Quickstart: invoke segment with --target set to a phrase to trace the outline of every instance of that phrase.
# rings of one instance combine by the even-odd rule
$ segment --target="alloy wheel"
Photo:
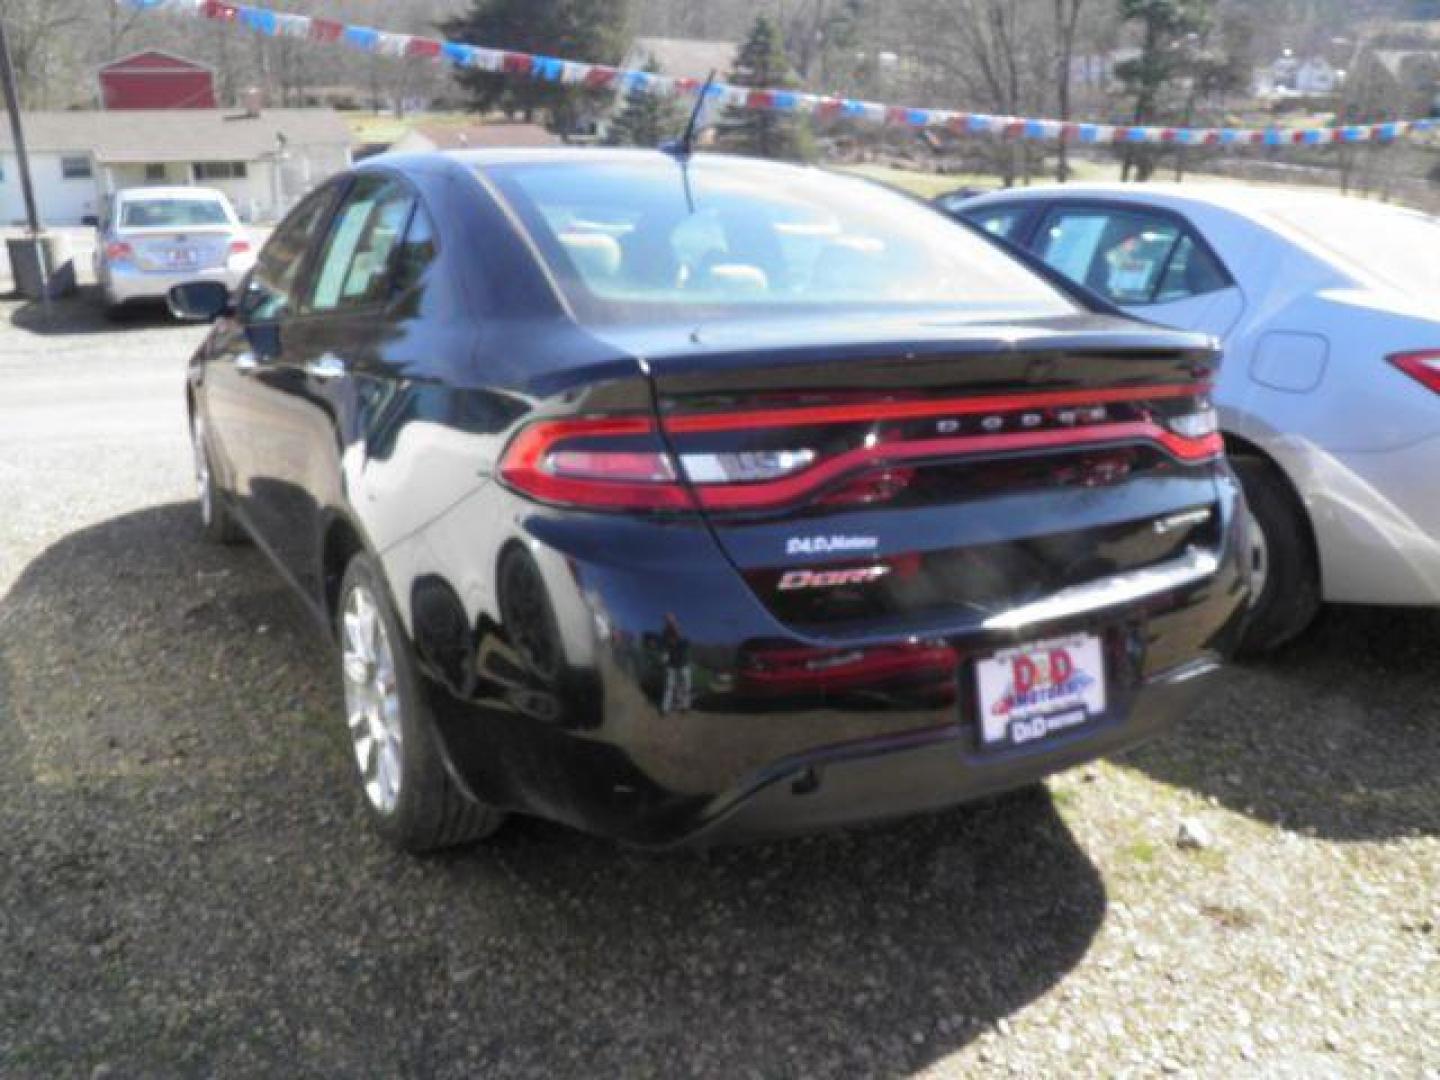
[[[1258,521],[1252,518],[1250,532],[1251,543],[1250,548],[1250,580],[1252,591],[1252,604],[1258,602],[1268,583],[1270,568],[1269,562],[1270,558],[1269,543],[1264,530]]]
[[[402,707],[393,648],[375,597],[365,585],[353,585],[344,598],[342,652],[347,722],[364,789],[374,808],[383,815],[393,812],[399,800],[404,758]]]
[[[213,491],[211,481],[211,474],[206,443],[203,418],[196,416],[192,425],[192,440],[194,456],[194,468],[198,502],[203,525],[207,528],[211,526],[214,516]]]

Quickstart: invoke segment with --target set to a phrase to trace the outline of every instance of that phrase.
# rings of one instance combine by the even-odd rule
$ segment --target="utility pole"
[[[18,91],[4,18],[0,15],[0,80],[3,84],[13,141],[17,158],[27,216],[28,231],[32,237],[38,236],[41,230],[19,104]]]
[[[25,237],[7,239],[6,245],[11,275],[18,292],[29,299],[43,301],[48,321],[52,295],[64,295],[75,290],[74,267],[63,239],[42,234],[24,133],[16,80],[4,17],[0,14],[0,82],[3,86],[25,204],[28,232]]]

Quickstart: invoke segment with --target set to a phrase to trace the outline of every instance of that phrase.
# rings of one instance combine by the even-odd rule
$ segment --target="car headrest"
[[[581,275],[587,279],[606,280],[614,277],[619,272],[622,256],[620,244],[615,238],[601,233],[589,232],[568,232],[560,235],[559,240]]]
[[[741,295],[764,293],[769,291],[769,278],[765,271],[758,266],[742,263],[716,262],[704,267],[697,277],[697,288],[706,291],[717,291]]]

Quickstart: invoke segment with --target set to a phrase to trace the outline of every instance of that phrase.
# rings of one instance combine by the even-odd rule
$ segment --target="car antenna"
[[[683,161],[688,160],[693,154],[694,143],[703,111],[708,103],[711,89],[715,83],[716,71],[712,68],[699,93],[681,138],[663,143],[661,149]]]

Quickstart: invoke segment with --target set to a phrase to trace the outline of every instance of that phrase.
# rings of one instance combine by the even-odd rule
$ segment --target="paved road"
[[[1311,638],[1270,664],[1240,671],[1183,733],[1123,762],[1064,775],[1045,792],[852,834],[700,854],[640,855],[539,823],[513,822],[489,846],[422,861],[391,854],[368,834],[352,787],[329,653],[255,551],[205,549],[195,533],[180,391],[184,360],[202,332],[152,319],[114,330],[82,303],[60,304],[49,323],[37,307],[7,303],[0,326],[0,1076],[538,1075],[759,1076],[1045,1074],[1422,1075],[1440,1065],[1440,787],[1439,618],[1429,613],[1333,612]],[[1198,850],[1174,843],[1181,819],[1195,820],[1211,839]]]

